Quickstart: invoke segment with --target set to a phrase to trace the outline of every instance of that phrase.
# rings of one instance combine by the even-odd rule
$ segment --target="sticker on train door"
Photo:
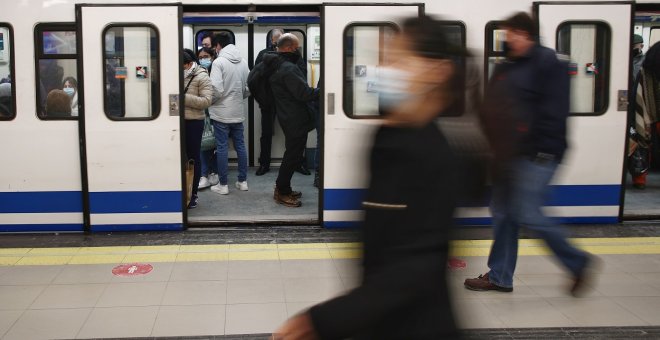
[[[586,74],[598,74],[598,69],[596,64],[594,63],[587,63],[586,66]]]

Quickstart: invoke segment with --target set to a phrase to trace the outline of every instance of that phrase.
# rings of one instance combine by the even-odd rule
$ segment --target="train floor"
[[[290,208],[276,203],[273,199],[273,191],[279,168],[271,167],[271,171],[262,176],[255,176],[256,168],[249,168],[247,181],[249,187],[249,191],[240,191],[234,187],[238,173],[237,169],[230,169],[228,177],[229,195],[221,195],[212,191],[208,188],[199,191],[199,203],[197,208],[188,210],[189,221],[193,223],[228,222],[240,223],[249,221],[266,222],[282,222],[313,223],[318,220],[318,211],[319,193],[317,188],[313,186],[314,176],[313,170],[311,175],[303,175],[296,172],[291,180],[293,189],[302,192],[302,206],[297,208]]]
[[[360,248],[355,231],[331,231],[313,227],[265,227],[188,230],[183,232],[117,234],[3,235],[0,239],[0,339],[90,339],[94,338],[263,339],[288,317],[314,304],[347,291],[358,283]],[[586,297],[574,298],[567,293],[569,278],[555,262],[541,242],[524,234],[512,293],[467,291],[462,284],[464,279],[484,272],[491,242],[487,228],[459,231],[450,251],[455,257],[449,279],[457,320],[468,338],[518,339],[523,338],[660,338],[660,224],[640,224],[569,228],[574,243],[596,255],[602,261],[597,278]]]
[[[660,217],[660,170],[653,170],[648,173],[646,187],[643,189],[638,189],[633,187],[631,176],[627,173],[626,177],[626,189],[624,207],[624,218],[635,218]]]

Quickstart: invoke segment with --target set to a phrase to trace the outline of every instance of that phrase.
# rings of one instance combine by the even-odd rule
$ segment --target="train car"
[[[657,41],[659,4],[651,2],[611,1],[461,1],[331,2],[297,0],[256,2],[187,0],[181,1],[26,0],[4,3],[0,12],[0,78],[5,91],[0,106],[0,155],[5,164],[0,172],[0,232],[51,232],[179,230],[196,225],[256,223],[317,224],[330,228],[356,226],[361,218],[361,199],[367,183],[367,153],[372,133],[379,122],[378,96],[368,85],[388,54],[388,40],[401,17],[429,14],[442,17],[451,29],[453,40],[472,51],[479,75],[478,89],[465,89],[465,100],[477,95],[495,63],[503,59],[501,21],[516,10],[536,13],[542,44],[569,56],[572,67],[571,86],[570,149],[553,183],[554,193],[547,202],[547,213],[565,223],[616,223],[622,221],[624,208],[627,91],[630,83],[630,47],[633,30]],[[313,189],[311,177],[296,176],[294,185],[305,185],[303,208],[286,208],[273,203],[274,169],[269,176],[256,177],[251,167],[248,193],[234,192],[224,197],[202,191],[201,209],[186,210],[183,111],[182,48],[198,49],[203,33],[228,31],[251,68],[258,52],[269,46],[273,27],[297,34],[303,43],[309,84],[322,89],[318,135],[320,186]],[[245,135],[250,167],[257,166],[261,128],[259,107],[250,97],[245,114]],[[75,103],[66,114],[55,112],[45,104],[52,91],[61,89],[66,81],[76,82]],[[491,222],[486,202],[458,209],[458,224],[483,225]],[[464,104],[457,116],[443,118],[439,124],[459,124],[474,118],[474,108]],[[276,127],[272,152],[274,168],[283,152],[283,133]],[[311,167],[317,144],[316,131],[309,133],[307,155]],[[635,26],[635,6],[643,7],[644,14]]]

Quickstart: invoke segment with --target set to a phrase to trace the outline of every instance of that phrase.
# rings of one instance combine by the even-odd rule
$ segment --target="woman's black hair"
[[[420,17],[414,17],[406,19],[403,23],[403,32],[410,41],[415,52],[424,57],[438,59],[455,59],[466,56],[466,53],[462,47],[451,43],[447,37],[447,33],[450,27],[447,23],[429,16],[422,16]]]
[[[78,86],[78,82],[77,81],[74,77],[69,76],[65,78],[64,77],[62,84],[62,89],[67,81],[77,90]]]
[[[201,52],[205,52],[211,55],[212,59],[214,59],[217,57],[216,52],[217,51],[213,48],[203,47],[199,49],[198,50],[196,55],[197,59],[199,59],[199,55]]]
[[[655,44],[650,47],[645,56],[645,58],[642,64],[643,69],[648,72],[654,75],[658,79],[660,79],[660,42],[656,42]]]
[[[186,49],[183,50],[183,60],[184,64],[186,64],[195,61],[193,62],[197,62],[197,58],[195,54],[192,50],[186,48]]]

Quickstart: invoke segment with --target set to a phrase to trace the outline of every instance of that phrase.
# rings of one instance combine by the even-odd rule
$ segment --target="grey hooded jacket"
[[[241,57],[239,52],[235,45],[229,44],[223,48],[218,56],[213,62],[210,76],[213,87],[213,103],[209,108],[210,119],[224,123],[239,123],[245,120],[244,108],[245,104],[245,100],[249,95],[249,91],[247,87],[247,79],[249,72],[247,61]]]

